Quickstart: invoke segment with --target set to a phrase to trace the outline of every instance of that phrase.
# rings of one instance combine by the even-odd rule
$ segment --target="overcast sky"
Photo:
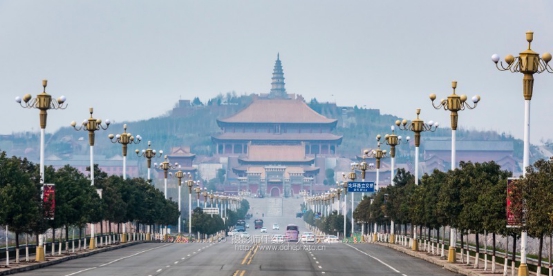
[[[159,116],[170,110],[179,99],[191,99],[197,95],[204,102],[220,93],[268,93],[276,54],[280,52],[288,93],[302,94],[306,100],[316,97],[321,102],[335,102],[340,106],[357,106],[380,109],[381,113],[414,119],[416,108],[422,108],[421,119],[439,121],[444,128],[449,126],[449,112],[434,109],[427,95],[435,92],[440,100],[452,93],[451,80],[458,80],[457,94],[482,95],[477,109],[459,112],[460,128],[499,131],[522,139],[523,131],[524,101],[522,94],[522,73],[498,72],[490,58],[493,53],[516,55],[527,48],[524,32],[534,30],[532,49],[540,53],[553,50],[553,1],[547,1],[209,1],[0,1],[0,95],[2,99],[0,134],[39,129],[39,110],[23,110],[13,99],[28,92],[34,96],[42,91],[41,79],[49,79],[47,92],[56,97],[66,95],[69,106],[66,110],[49,110],[47,132],[53,132],[74,120],[79,122],[88,117],[88,107],[94,107],[96,117],[122,123]],[[531,142],[553,139],[550,120],[553,115],[553,75],[545,73],[535,76],[534,96],[531,106]]]

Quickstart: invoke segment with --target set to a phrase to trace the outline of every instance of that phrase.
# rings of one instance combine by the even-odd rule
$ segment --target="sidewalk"
[[[456,263],[448,263],[446,259],[442,259],[438,253],[438,255],[434,255],[425,251],[413,251],[410,247],[406,247],[399,244],[393,244],[381,242],[370,242],[372,243],[391,248],[395,250],[429,262],[441,266],[446,269],[453,272],[468,276],[503,276],[504,265],[496,262],[494,274],[491,270],[491,256],[489,258],[486,272],[484,269],[484,260],[480,258],[479,264],[479,268],[474,268],[474,257],[471,257],[470,265],[466,265],[466,256],[464,263],[461,263],[461,254],[457,252]],[[507,276],[511,276],[511,267],[508,266]],[[536,272],[529,272],[529,276],[535,276]],[[518,272],[518,268],[514,271],[516,276]],[[447,249],[446,251],[446,257],[447,255]]]
[[[20,272],[41,268],[60,263],[66,261],[79,258],[88,256],[104,252],[122,248],[145,242],[143,241],[134,241],[121,244],[115,244],[102,246],[97,248],[93,250],[83,250],[73,253],[63,253],[60,255],[51,256],[51,253],[48,253],[44,262],[35,262],[35,255],[29,255],[29,262],[25,262],[25,252],[20,253],[20,262],[15,264],[15,257],[11,258],[10,259],[9,267],[6,267],[5,262],[0,267],[0,275],[8,275]]]

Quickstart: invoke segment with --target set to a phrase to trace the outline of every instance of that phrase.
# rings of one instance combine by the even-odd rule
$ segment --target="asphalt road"
[[[253,219],[247,220],[251,227],[247,230],[253,241],[234,242],[230,237],[224,242],[210,244],[204,243],[185,244],[147,243],[141,244],[68,261],[41,269],[20,273],[16,275],[50,276],[54,275],[85,276],[170,276],[197,275],[240,276],[263,275],[316,275],[320,276],[337,275],[389,275],[393,276],[426,275],[456,275],[451,272],[432,264],[387,248],[372,244],[347,244],[337,243],[314,244],[294,243],[272,244],[269,236],[273,234],[284,234],[286,225],[292,223],[297,224],[300,228],[300,232],[306,231],[301,219],[278,217],[269,218],[265,216],[264,221],[268,236],[253,228]],[[280,230],[272,230],[273,223],[280,224]]]

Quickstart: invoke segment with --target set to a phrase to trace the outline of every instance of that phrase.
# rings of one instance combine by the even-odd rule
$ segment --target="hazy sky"
[[[493,53],[516,55],[527,48],[525,31],[534,30],[533,50],[541,53],[553,50],[553,1],[547,1],[209,1],[19,1],[0,1],[0,95],[2,99],[0,134],[39,129],[38,110],[23,110],[13,99],[28,92],[34,96],[42,91],[41,79],[49,79],[47,92],[55,97],[66,95],[69,106],[66,110],[49,111],[47,132],[52,132],[74,120],[79,122],[88,117],[88,107],[94,107],[95,117],[125,122],[159,116],[170,110],[179,99],[191,99],[197,95],[203,101],[229,91],[240,93],[269,93],[273,67],[278,51],[283,65],[287,91],[323,101],[335,101],[338,105],[377,108],[383,113],[414,120],[416,108],[422,108],[421,119],[439,121],[443,127],[449,126],[449,112],[434,110],[427,95],[435,92],[439,99],[451,94],[451,80],[458,80],[458,94],[481,95],[482,101],[475,110],[466,110],[459,113],[459,126],[463,128],[504,132],[522,139],[524,107],[521,73],[498,72],[490,58]],[[536,76],[531,112],[531,139],[534,144],[552,138],[550,119],[553,115],[553,75],[545,73]]]

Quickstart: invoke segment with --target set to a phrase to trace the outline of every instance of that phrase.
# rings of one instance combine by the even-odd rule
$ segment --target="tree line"
[[[41,200],[41,190],[39,166],[23,158],[13,156],[8,158],[5,152],[0,152],[0,225],[9,225],[9,230],[15,233],[16,247],[19,248],[19,235],[24,234],[34,235],[38,242],[38,235],[44,233],[49,229],[64,228],[66,241],[69,237],[69,227],[77,227],[81,230],[89,223],[97,223],[103,221],[117,224],[119,233],[120,223],[134,222],[138,230],[141,225],[168,225],[177,223],[179,215],[177,202],[166,200],[162,192],[155,188],[143,178],[136,178],[124,180],[121,176],[109,176],[94,165],[94,187],[86,176],[73,167],[67,165],[57,170],[50,166],[45,168],[45,182],[55,184],[55,198]],[[110,223],[109,228],[108,232],[112,232]],[[55,208],[50,210],[54,202]],[[101,190],[101,196],[97,190]],[[105,232],[101,228],[100,233]],[[54,214],[49,214],[53,210]]]
[[[394,179],[394,186],[384,187],[370,197],[365,197],[354,211],[354,217],[357,222],[363,222],[371,227],[374,223],[387,229],[392,220],[402,233],[406,235],[408,226],[417,226],[419,237],[423,237],[423,226],[430,238],[431,230],[436,230],[439,238],[440,227],[449,226],[456,228],[461,237],[461,248],[464,247],[463,235],[474,234],[476,239],[476,251],[479,252],[479,235],[492,234],[492,256],[496,254],[496,233],[505,237],[512,236],[514,240],[512,258],[514,262],[516,241],[522,230],[528,231],[528,235],[539,240],[538,266],[541,266],[543,243],[543,236],[553,234],[553,162],[540,159],[526,169],[526,175],[511,183],[508,195],[507,190],[508,178],[512,176],[511,172],[503,170],[494,161],[481,163],[461,162],[459,168],[447,172],[435,171],[422,177],[419,185],[415,185],[415,177],[403,169],[399,169]],[[507,228],[507,210],[521,223],[519,228]],[[512,204],[507,209],[507,200]],[[442,233],[442,244],[446,235]]]

